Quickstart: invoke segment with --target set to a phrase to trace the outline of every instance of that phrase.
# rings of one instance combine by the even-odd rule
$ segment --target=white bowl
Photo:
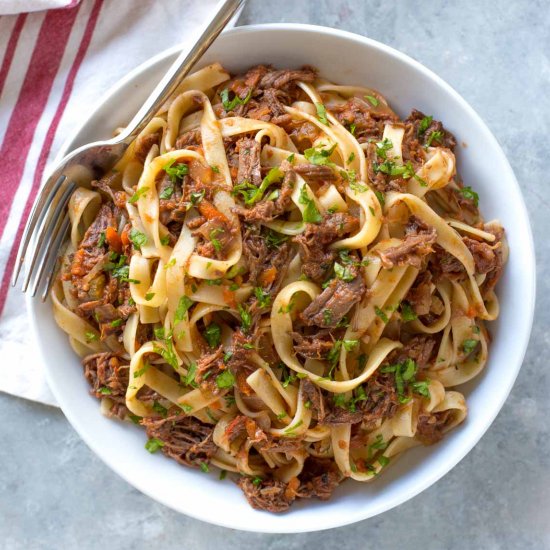
[[[472,108],[445,82],[414,60],[393,49],[367,38],[329,28],[289,24],[272,24],[232,29],[221,36],[209,51],[202,64],[218,60],[233,73],[259,63],[271,63],[278,67],[296,67],[306,63],[317,67],[323,76],[337,83],[364,85],[378,89],[403,118],[413,107],[433,115],[455,134],[459,143],[458,164],[465,183],[479,192],[481,210],[486,219],[499,218],[506,229],[511,255],[498,289],[502,315],[489,327],[494,337],[485,373],[463,387],[469,408],[468,420],[435,446],[418,448],[406,453],[386,472],[372,483],[364,484],[349,481],[340,486],[329,502],[310,500],[296,503],[288,513],[277,515],[256,511],[249,506],[239,488],[229,480],[219,481],[216,476],[183,467],[159,453],[151,456],[144,448],[145,435],[143,430],[132,425],[107,419],[100,414],[98,401],[91,396],[78,359],[70,348],[66,335],[54,323],[50,305],[28,299],[27,304],[51,388],[70,422],[88,445],[108,465],[136,488],[173,509],[198,519],[237,529],[265,532],[306,532],[345,525],[379,514],[409,499],[431,485],[458,463],[479,440],[495,418],[509,393],[522,363],[532,323],[535,291],[535,264],[532,238],[527,213],[517,181],[497,141]],[[143,64],[118,83],[64,145],[61,155],[82,144],[109,136],[114,128],[128,121],[176,55],[177,49],[171,49]]]

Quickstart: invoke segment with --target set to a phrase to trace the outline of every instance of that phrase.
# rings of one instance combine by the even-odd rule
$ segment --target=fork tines
[[[26,292],[30,284],[31,290],[31,296],[35,296],[45,275],[47,275],[45,288],[41,296],[44,301],[54,281],[55,270],[59,251],[64,242],[70,227],[68,213],[66,208],[72,193],[77,185],[63,176],[47,181],[34,206],[26,226],[21,242],[12,280],[12,286],[16,285],[23,263],[25,267],[25,276],[23,281],[22,290]],[[32,233],[37,229],[36,235]]]

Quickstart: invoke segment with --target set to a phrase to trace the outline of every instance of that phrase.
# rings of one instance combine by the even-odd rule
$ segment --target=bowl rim
[[[199,520],[228,528],[265,533],[291,533],[319,531],[344,526],[372,517],[389,510],[411,499],[432,485],[457,465],[477,444],[491,425],[502,408],[514,384],[523,363],[529,342],[534,316],[536,289],[536,269],[534,242],[527,209],[519,184],[511,166],[499,143],[483,120],[462,96],[450,85],[435,73],[411,57],[392,47],[370,38],[347,31],[322,26],[297,23],[268,23],[235,27],[224,31],[223,35],[245,35],[265,31],[297,31],[319,35],[327,35],[354,42],[405,63],[426,76],[450,95],[452,99],[476,121],[483,136],[491,145],[495,153],[500,157],[501,167],[509,173],[511,185],[516,187],[520,200],[516,207],[518,211],[518,220],[523,224],[529,239],[525,244],[524,257],[527,261],[525,267],[525,286],[523,297],[527,304],[528,318],[524,320],[518,335],[518,360],[506,386],[498,388],[500,396],[490,413],[476,420],[475,428],[467,443],[453,456],[419,479],[412,488],[388,499],[373,512],[362,513],[360,509],[343,519],[339,518],[331,521],[324,517],[322,524],[311,523],[296,530],[290,515],[288,522],[268,527],[262,522],[244,527],[225,522],[222,516],[206,517],[195,512],[192,507],[184,509],[177,508],[163,496],[142,487],[127,475],[121,466],[113,462],[103,448],[96,444],[92,435],[88,434],[84,421],[68,407],[66,407],[62,389],[55,384],[44,350],[39,333],[34,301],[27,293],[26,304],[31,321],[31,329],[44,363],[47,381],[63,412],[75,430],[93,452],[111,469],[131,485],[154,500],[178,512]],[[149,58],[122,77],[92,106],[87,116],[83,117],[61,146],[51,166],[55,166],[71,149],[74,141],[96,115],[99,109],[127,84],[159,62],[181,51],[181,46],[175,45]],[[47,179],[50,169],[42,181]]]

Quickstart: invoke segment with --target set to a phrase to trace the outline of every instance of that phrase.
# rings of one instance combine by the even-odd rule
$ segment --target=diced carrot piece
[[[112,249],[118,253],[122,253],[122,242],[120,237],[117,231],[112,227],[107,227],[105,231],[105,237],[107,242]]]
[[[201,214],[208,219],[206,220],[218,219],[224,223],[228,224],[229,221],[227,217],[213,206],[212,204],[204,200],[200,202],[198,207]]]
[[[269,285],[274,282],[275,279],[277,274],[277,269],[273,266],[264,271],[259,277],[258,279],[262,286],[266,286]]]
[[[236,308],[235,292],[230,290],[229,287],[225,286],[223,288],[223,299],[226,304],[230,306]]]
[[[124,246],[128,246],[130,243],[128,232],[127,230],[124,230],[121,235],[121,239],[122,243]]]

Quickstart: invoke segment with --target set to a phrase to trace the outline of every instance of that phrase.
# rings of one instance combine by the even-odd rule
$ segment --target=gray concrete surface
[[[0,394],[1,439],[0,452],[0,547],[12,549],[171,548],[196,550],[235,547],[278,549],[327,548],[337,547],[389,549],[402,548],[443,549],[550,548],[550,373],[548,355],[550,310],[549,287],[550,180],[548,145],[550,138],[550,8],[545,0],[484,1],[480,0],[445,2],[374,0],[276,0],[251,0],[241,18],[241,24],[280,21],[307,22],[339,28],[370,36],[408,53],[438,73],[460,92],[486,121],[506,151],[521,184],[531,217],[538,257],[538,300],[534,328],[526,360],[510,397],[491,429],[474,450],[447,476],[415,499],[381,516],[348,527],[314,534],[280,536],[248,534],[215,527],[181,516],[143,496],[111,472],[82,442],[59,411]]]

